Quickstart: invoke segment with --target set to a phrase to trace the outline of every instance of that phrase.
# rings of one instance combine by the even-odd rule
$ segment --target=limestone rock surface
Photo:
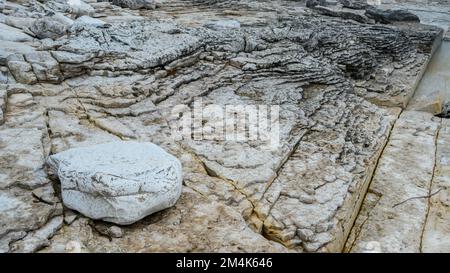
[[[366,1],[199,0],[109,1],[22,0],[4,2],[0,16],[0,219],[0,252],[147,252],[151,251],[302,252],[375,251],[379,245],[372,242],[380,233],[387,234],[398,224],[418,230],[426,224],[421,251],[446,250],[448,241],[441,239],[447,234],[446,193],[442,190],[427,203],[424,197],[392,208],[393,203],[431,192],[430,187],[446,187],[446,155],[439,160],[431,153],[435,146],[430,140],[438,129],[433,118],[421,119],[412,117],[406,129],[399,129],[407,117],[404,112],[431,57],[440,43],[444,27],[448,30],[447,0],[434,1],[423,5],[405,0],[377,6],[380,10],[409,10],[430,26],[413,21],[375,20],[366,14]],[[145,217],[144,210],[126,219],[114,206],[126,207],[116,199],[137,201],[138,185],[145,180],[127,181],[127,176],[144,176],[131,167],[126,169],[98,153],[89,153],[86,159],[107,160],[108,175],[93,175],[95,164],[87,165],[69,150],[85,149],[122,141],[138,143],[154,143],[182,162],[183,184],[177,179],[180,198],[173,206]],[[279,136],[277,148],[268,149],[265,140],[238,141],[220,139],[172,138],[172,129],[181,119],[171,111],[179,105],[192,110],[199,98],[205,106],[226,107],[230,105],[278,107]],[[390,187],[386,179],[375,179],[387,193],[374,212],[385,209],[391,212],[379,228],[369,219],[365,225],[360,225],[372,205],[371,180],[385,168],[403,187]],[[404,148],[403,161],[408,162],[408,156],[419,155],[413,163],[423,168],[414,172],[389,168],[388,151],[396,150],[388,142]],[[45,164],[48,157],[55,159],[52,166],[76,177],[81,174],[83,183],[65,191],[61,186],[73,184],[55,176]],[[79,204],[103,202],[102,211],[65,204],[67,196],[88,198]],[[52,27],[42,28],[42,37],[30,29],[35,23],[48,20],[65,26],[64,32],[54,32]],[[405,237],[417,252],[420,232],[405,233],[387,250],[399,249]],[[209,127],[216,125],[213,115],[202,115],[200,124]],[[434,182],[427,181],[433,158],[436,166]],[[122,226],[86,217],[105,220],[120,219],[120,223],[138,222]],[[397,173],[416,175],[409,183],[397,177]],[[420,212],[420,216],[408,218],[408,206]],[[126,181],[127,190],[113,186],[115,181]],[[388,190],[411,189],[408,196]],[[431,127],[415,125],[413,121],[428,122]],[[412,147],[405,142],[427,140]],[[435,154],[446,153],[440,145]],[[354,247],[344,247],[353,241],[356,236]],[[98,195],[84,194],[85,189]],[[142,151],[130,155],[135,159]],[[112,212],[106,218],[101,212]],[[428,219],[422,214],[429,209]]]

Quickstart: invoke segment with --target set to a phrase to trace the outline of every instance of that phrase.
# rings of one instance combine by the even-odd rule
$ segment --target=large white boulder
[[[63,203],[68,207],[77,211],[92,219],[99,219],[124,225],[133,223],[155,212],[165,209],[174,205],[180,196],[182,185],[182,174],[181,163],[173,156],[169,154],[159,147],[151,143],[142,143],[131,141],[120,141],[81,148],[75,148],[50,156],[48,162],[51,169],[60,178]]]

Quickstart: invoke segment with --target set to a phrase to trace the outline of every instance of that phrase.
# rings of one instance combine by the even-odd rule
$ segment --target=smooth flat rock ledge
[[[180,161],[156,145],[148,142],[118,141],[86,147],[70,149],[49,157],[47,162],[52,172],[58,176],[61,183],[61,190],[63,202],[69,208],[77,211],[90,218],[102,220],[122,225],[131,224],[153,213],[173,206],[180,196],[182,187],[182,170]]]

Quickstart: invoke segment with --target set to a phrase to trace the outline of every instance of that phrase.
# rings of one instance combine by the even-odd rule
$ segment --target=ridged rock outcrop
[[[308,252],[341,251],[344,247],[392,128],[402,108],[406,106],[442,34],[440,28],[416,24],[381,24],[369,19],[362,21],[352,17],[320,15],[300,1],[180,1],[176,0],[160,1],[150,8],[138,6],[153,1],[86,1],[93,12],[76,12],[67,3],[51,0],[44,3],[36,1],[18,5],[7,1],[2,12],[10,20],[0,21],[0,43],[9,45],[7,50],[0,49],[1,80],[0,89],[0,161],[0,203],[8,205],[0,206],[0,251],[81,251],[85,252],[114,251],[171,251]],[[106,223],[98,223],[69,209],[84,211],[80,207],[62,206],[61,191],[64,200],[64,177],[50,176],[45,161],[73,149],[118,141],[153,142],[180,160],[182,166],[183,180],[181,196],[173,207],[153,214],[119,230]],[[206,105],[278,106],[279,144],[275,149],[267,148],[265,140],[233,141],[172,137],[172,126],[181,120],[171,112],[178,104],[192,109],[198,98]],[[31,29],[11,26],[26,17],[32,18],[31,24],[55,17],[68,24],[64,33],[40,36]],[[206,126],[215,124],[212,116],[204,115],[199,123]],[[21,44],[15,50],[11,43]]]

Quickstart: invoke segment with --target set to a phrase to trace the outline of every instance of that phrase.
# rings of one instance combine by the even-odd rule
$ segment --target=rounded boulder
[[[100,144],[88,147],[75,148],[52,155],[48,159],[49,168],[58,176],[61,183],[61,191],[63,202],[69,208],[75,210],[92,219],[97,219],[124,225],[131,224],[153,213],[173,206],[181,195],[182,181],[182,169],[180,161],[156,145],[148,142],[119,141],[104,144]]]

